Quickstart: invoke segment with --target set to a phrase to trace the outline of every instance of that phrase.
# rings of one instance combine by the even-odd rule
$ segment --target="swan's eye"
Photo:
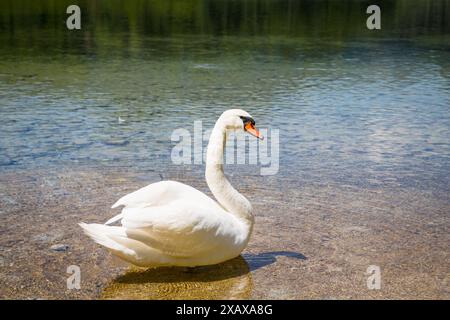
[[[244,116],[240,116],[241,120],[242,119],[244,126],[248,123],[251,123],[254,127],[255,123],[255,122],[253,118]]]

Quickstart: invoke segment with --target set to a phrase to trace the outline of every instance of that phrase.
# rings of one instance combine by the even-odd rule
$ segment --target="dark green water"
[[[77,1],[82,11],[82,30],[68,31],[65,25],[66,7],[74,1],[1,1],[0,6],[0,170],[32,169],[36,167],[107,166],[114,167],[133,167],[142,170],[164,170],[170,167],[171,135],[174,129],[182,127],[192,130],[194,120],[204,120],[204,127],[209,129],[222,110],[238,105],[251,113],[260,127],[280,129],[280,163],[278,175],[300,181],[332,182],[356,185],[415,187],[442,192],[450,192],[450,1],[378,1],[382,11],[382,30],[369,31],[365,26],[367,1],[254,1]],[[241,169],[257,172],[253,165]],[[200,172],[203,166],[193,166]]]

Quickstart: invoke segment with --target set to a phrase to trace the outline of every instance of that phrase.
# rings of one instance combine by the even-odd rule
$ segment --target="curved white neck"
[[[252,212],[252,207],[249,201],[233,187],[224,174],[223,165],[224,150],[225,148],[227,136],[226,135],[226,125],[219,119],[215,125],[210,137],[207,149],[206,168],[205,175],[208,186],[219,203],[229,212],[251,226],[253,225],[254,219]]]

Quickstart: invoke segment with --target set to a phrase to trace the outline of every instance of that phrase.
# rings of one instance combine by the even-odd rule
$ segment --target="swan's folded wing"
[[[207,206],[218,206],[216,202],[203,193],[192,187],[185,184],[174,181],[162,181],[160,182],[154,183],[128,194],[119,199],[112,207],[113,208],[124,206],[123,211],[119,214],[108,220],[105,224],[111,224],[122,219],[127,212],[133,212],[133,208],[143,208],[167,205],[180,199],[186,199],[193,200],[200,204]]]
[[[126,228],[126,232],[128,237],[142,242],[154,249],[158,250],[165,254],[178,257],[192,257],[225,246],[229,246],[238,241],[240,226],[238,221],[233,216],[210,207],[205,207],[193,201],[180,200],[171,202],[169,205],[137,209],[139,208],[134,209],[135,212],[129,212],[125,214],[122,220],[122,225]]]
[[[113,208],[123,205],[127,207],[142,207],[163,205],[174,201],[181,198],[195,199],[197,201],[215,202],[199,190],[182,183],[174,181],[160,181],[162,182],[153,183],[126,195],[119,199],[112,207]]]

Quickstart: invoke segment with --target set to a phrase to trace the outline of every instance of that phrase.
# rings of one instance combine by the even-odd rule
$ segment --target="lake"
[[[448,251],[450,195],[450,1],[381,1],[382,30],[367,30],[366,25],[368,1],[202,1],[80,1],[82,30],[66,30],[68,1],[3,1],[0,5],[0,203],[6,225],[1,227],[2,297],[29,297],[16,288],[30,279],[13,268],[29,268],[31,273],[44,266],[77,263],[76,257],[88,259],[92,251],[103,258],[86,266],[92,279],[99,279],[98,266],[106,266],[111,258],[81,235],[75,222],[111,217],[110,206],[121,195],[162,178],[177,179],[207,191],[203,178],[204,163],[176,165],[171,159],[173,130],[182,128],[194,133],[194,121],[202,121],[203,129],[210,129],[222,111],[235,106],[250,112],[259,128],[268,128],[270,144],[272,130],[279,132],[279,166],[272,175],[260,176],[260,165],[228,165],[226,170],[234,184],[256,204],[260,221],[245,258],[254,282],[245,297],[268,298],[341,297],[445,297],[445,258],[438,255]],[[64,283],[42,288],[43,279],[64,278],[66,273],[55,275],[44,274],[30,289],[34,297],[99,297],[95,288],[76,295],[63,290]],[[382,264],[387,270],[387,291],[376,293],[353,287],[364,282],[365,267],[370,264]],[[266,252],[284,252],[288,249],[296,254],[279,254],[292,273],[277,286],[266,280],[282,269]],[[302,278],[302,285],[310,281],[307,292],[292,284],[301,278],[292,268],[314,272],[317,282]],[[69,258],[47,250],[55,242],[68,242],[74,252]],[[404,294],[403,284],[417,281],[425,277],[423,285],[405,285],[418,293]],[[333,272],[344,289],[332,291]],[[8,249],[18,244],[22,248],[17,258]],[[201,297],[211,297],[216,289],[207,288]],[[400,272],[388,267],[401,268],[404,282],[396,282]],[[34,240],[28,243],[22,239],[26,230]],[[110,275],[101,273],[104,280],[99,287],[112,280]],[[412,263],[406,258],[413,253],[421,257]],[[271,230],[278,230],[276,238],[266,239]],[[48,230],[59,220],[58,232]],[[331,285],[320,288],[315,284],[325,281]],[[124,267],[119,264],[116,274],[121,275]],[[35,266],[25,257],[32,254]],[[268,267],[260,267],[261,256]],[[394,252],[382,251],[389,246]]]

